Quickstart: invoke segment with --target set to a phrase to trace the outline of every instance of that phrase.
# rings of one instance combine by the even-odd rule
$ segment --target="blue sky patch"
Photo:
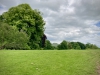
[[[4,9],[3,8],[0,4],[0,9]]]
[[[95,25],[99,27],[100,27],[100,21],[95,24]]]
[[[100,33],[97,34],[100,35]]]

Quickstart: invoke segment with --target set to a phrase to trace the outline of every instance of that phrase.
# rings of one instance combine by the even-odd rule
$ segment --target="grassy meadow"
[[[100,64],[100,50],[0,50],[0,75],[98,75],[97,70],[97,68]]]

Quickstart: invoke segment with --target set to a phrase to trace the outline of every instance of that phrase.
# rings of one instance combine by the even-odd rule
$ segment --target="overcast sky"
[[[0,14],[1,14],[6,11],[13,6],[15,6],[22,3],[27,3],[34,9],[38,9],[43,13],[43,17],[46,22],[45,28],[46,26],[45,34],[47,35],[48,41],[49,39],[52,43],[54,42],[59,43],[63,40],[72,41],[79,41],[83,43],[87,43],[89,42],[93,44],[95,44],[100,47],[100,0],[0,0]]]

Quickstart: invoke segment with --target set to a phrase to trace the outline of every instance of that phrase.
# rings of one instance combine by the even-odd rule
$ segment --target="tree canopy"
[[[50,41],[48,40],[46,40],[46,44],[44,49],[47,50],[53,50],[54,49]]]
[[[0,16],[0,21],[3,22],[4,22],[10,25],[15,27],[16,28],[20,31],[22,31],[26,33],[27,35],[28,33],[29,38],[29,42],[28,43],[31,48],[31,49],[35,49],[40,47],[39,44],[41,40],[42,35],[43,37],[44,29],[45,21],[43,19],[41,15],[41,12],[40,11],[35,9],[34,11],[28,4],[20,4],[20,5],[10,8],[9,10],[1,15]]]

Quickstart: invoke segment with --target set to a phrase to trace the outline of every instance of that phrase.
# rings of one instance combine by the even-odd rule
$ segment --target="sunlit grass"
[[[63,50],[59,51],[57,50],[49,50],[51,51],[47,50],[1,50],[0,53],[0,75],[97,75],[96,69],[97,63],[100,59],[100,50]]]

